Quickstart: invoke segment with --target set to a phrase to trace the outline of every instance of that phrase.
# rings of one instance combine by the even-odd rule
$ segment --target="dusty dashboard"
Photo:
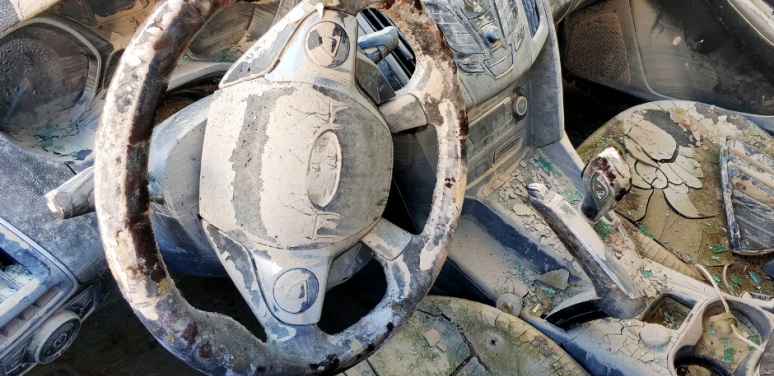
[[[443,32],[455,56],[459,71],[459,76],[465,90],[466,104],[469,109],[483,102],[504,90],[529,70],[546,39],[547,27],[543,10],[536,0],[442,0],[424,2]]]
[[[424,2],[441,29],[455,56],[471,122],[469,137],[469,180],[474,180],[519,144],[523,134],[528,96],[528,84],[525,75],[535,61],[547,38],[550,22],[546,22],[547,18],[541,2],[534,0],[444,0]]]
[[[458,76],[462,84],[469,119],[468,160],[468,184],[472,186],[491,171],[492,167],[505,161],[524,145],[531,145],[530,134],[533,127],[555,130],[554,137],[546,143],[559,141],[561,137],[561,123],[556,115],[543,112],[556,110],[552,104],[561,98],[550,97],[561,91],[555,87],[561,80],[551,38],[555,38],[552,17],[541,0],[431,0],[424,3],[444,34],[457,63]],[[408,211],[416,227],[421,228],[429,210],[423,203],[429,201],[434,183],[433,171],[437,162],[434,130],[428,129],[408,134],[395,134],[395,180],[398,190],[407,202]],[[395,61],[386,59],[378,65],[387,78],[411,75],[402,67],[411,66],[403,51],[404,41],[393,55]],[[361,29],[378,31],[383,27],[364,11],[359,17]],[[541,131],[542,136],[549,133]]]

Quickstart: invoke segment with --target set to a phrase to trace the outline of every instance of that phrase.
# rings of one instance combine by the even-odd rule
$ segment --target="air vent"
[[[410,46],[404,35],[401,32],[399,45],[390,56],[379,63],[379,69],[384,73],[393,89],[397,90],[405,86],[408,81],[411,77],[414,71],[416,63],[413,51]],[[372,9],[367,9],[360,12],[357,18],[360,29],[361,35],[368,34],[378,31],[390,26],[396,26],[393,22],[380,11]]]
[[[523,5],[525,10],[525,14],[527,18],[532,36],[534,36],[540,24],[540,14],[538,8],[536,0],[522,0]]]
[[[29,322],[47,303],[59,293],[59,288],[55,286],[49,290],[15,317],[13,318],[0,329],[0,342],[4,342],[10,338],[13,338],[15,334],[18,334]]]
[[[26,285],[32,281],[33,281],[34,277],[27,269],[15,262],[4,250],[0,248],[0,302],[2,302],[14,295]]]

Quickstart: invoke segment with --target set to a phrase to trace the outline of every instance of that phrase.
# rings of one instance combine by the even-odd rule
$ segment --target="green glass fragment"
[[[654,239],[654,236],[650,233],[645,225],[638,225],[637,227],[639,231],[646,235],[647,236],[652,239]]]
[[[721,281],[721,277],[716,273],[713,274],[713,279],[714,279],[716,283],[720,283]]]
[[[553,166],[550,162],[546,160],[545,160],[542,156],[537,159],[537,163],[544,171],[558,175],[560,175],[559,173]]]
[[[720,257],[716,256],[712,256],[711,259],[718,262],[720,262],[723,260]]]
[[[57,127],[57,125],[51,123],[47,123],[41,131],[44,135],[50,135]]]
[[[688,262],[688,263],[692,263],[693,260],[691,255],[686,255]]]
[[[600,220],[595,224],[594,228],[597,233],[603,238],[605,238],[610,235],[613,231],[613,226],[608,224],[602,220]]]
[[[216,55],[220,62],[235,62],[240,57],[238,56],[239,52],[238,48],[233,47],[231,48],[225,48],[219,51]]]
[[[759,284],[760,282],[760,277],[754,271],[750,271],[749,274],[750,276],[756,284]]]
[[[576,199],[581,200],[583,199],[583,195],[578,191],[576,191],[575,194]]]
[[[549,293],[550,294],[555,294],[555,290],[541,284],[540,286],[539,284],[540,289]]]
[[[735,276],[731,276],[730,279],[731,281],[737,285],[741,286],[742,284],[742,280],[739,278]]]
[[[724,353],[723,362],[726,363],[732,363],[733,361],[734,350],[731,348],[726,348],[725,350],[724,348]]]
[[[713,249],[713,253],[720,253],[725,251],[728,249],[724,246],[720,245],[721,246],[717,246]]]
[[[654,275],[649,271],[644,270],[640,270],[644,277],[652,278]]]

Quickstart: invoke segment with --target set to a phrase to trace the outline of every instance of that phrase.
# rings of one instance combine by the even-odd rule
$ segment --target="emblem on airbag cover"
[[[307,34],[306,51],[311,60],[324,67],[333,68],[340,66],[348,57],[350,46],[349,38],[345,30],[338,24],[326,21],[317,24],[312,27]]]
[[[340,178],[341,164],[341,149],[337,136],[331,131],[326,131],[317,138],[313,145],[309,159],[309,164],[306,182],[308,194],[311,201],[321,207],[325,207],[333,198],[337,190]]]
[[[313,273],[306,269],[300,268],[289,270],[282,274],[276,281],[274,285],[274,294],[275,300],[280,307],[284,310],[291,313],[298,313],[306,311],[316,300],[318,293],[319,285],[317,279]]]

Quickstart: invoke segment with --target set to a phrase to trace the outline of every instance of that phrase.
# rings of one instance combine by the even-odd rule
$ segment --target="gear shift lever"
[[[614,318],[626,319],[636,316],[645,308],[645,300],[623,266],[583,216],[560,195],[550,191],[544,184],[532,183],[527,187],[531,204],[555,232],[564,245],[580,264],[594,286],[595,296],[588,297],[596,308]],[[559,317],[558,321],[577,320],[585,313],[571,306],[583,302],[570,299],[554,309],[546,319],[553,323],[551,316]],[[566,312],[560,312],[569,307]],[[579,295],[578,299],[584,298]]]
[[[631,172],[622,151],[614,146],[610,146],[590,160],[582,172],[583,183],[586,193],[580,205],[579,210],[591,223],[595,223],[618,204],[631,187]]]
[[[645,299],[629,276],[626,270],[592,227],[599,219],[615,207],[629,190],[631,183],[631,172],[621,150],[611,146],[589,161],[582,173],[586,195],[578,208],[574,207],[560,195],[550,191],[545,185],[534,183],[527,187],[531,204],[555,232],[564,245],[580,264],[594,286],[594,291],[578,295],[564,302],[547,314],[546,320],[562,327],[598,318],[600,313],[616,318],[631,318],[642,312],[646,304]]]

